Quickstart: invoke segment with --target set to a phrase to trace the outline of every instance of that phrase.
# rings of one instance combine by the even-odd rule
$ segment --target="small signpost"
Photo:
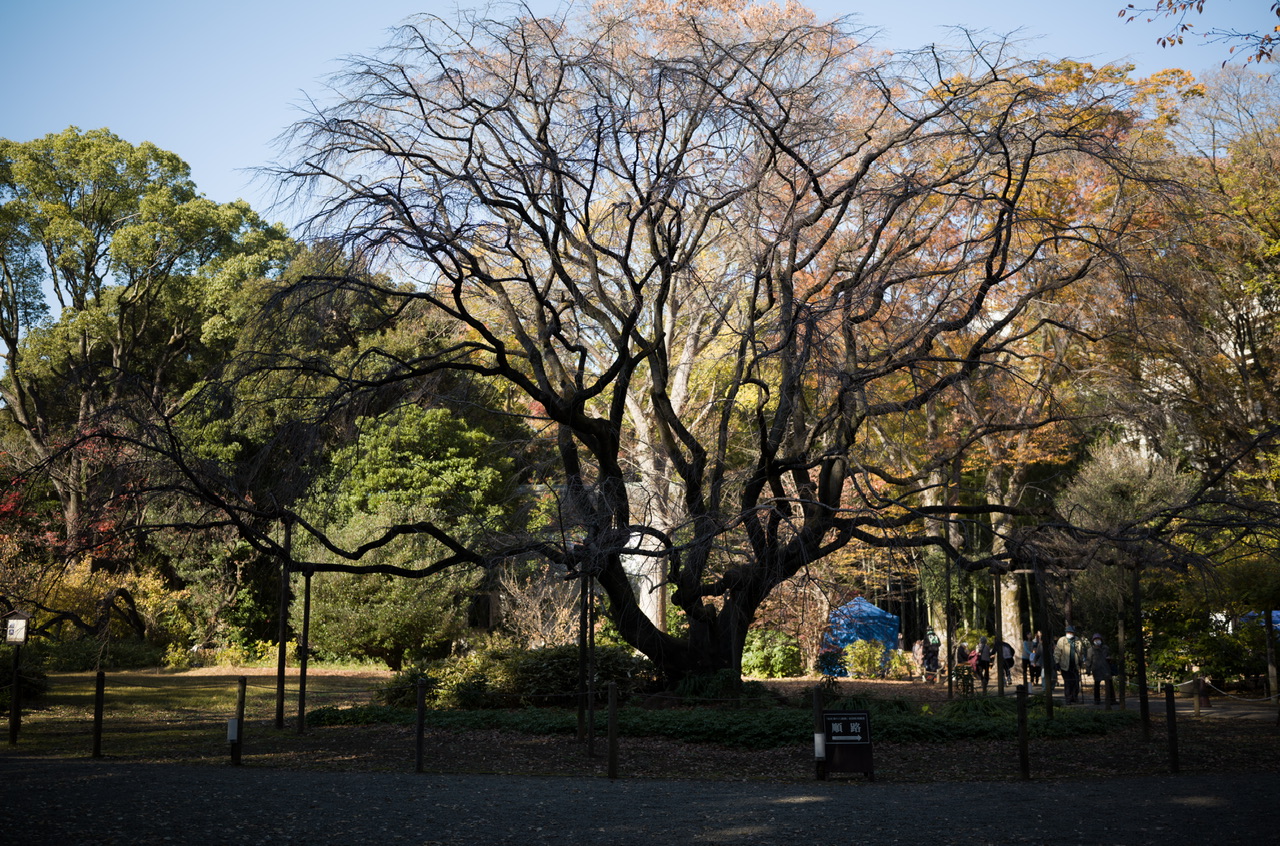
[[[6,632],[5,643],[13,645],[23,646],[28,641],[28,627],[30,616],[20,611],[13,611],[6,618]]]
[[[815,751],[817,778],[825,780],[830,772],[861,772],[866,774],[869,781],[874,781],[873,749],[869,711],[823,711],[815,696]]]
[[[5,616],[5,643],[13,646],[12,687],[9,732],[9,745],[17,745],[21,717],[21,689],[20,658],[21,648],[28,640],[31,616],[19,610],[14,610]]]

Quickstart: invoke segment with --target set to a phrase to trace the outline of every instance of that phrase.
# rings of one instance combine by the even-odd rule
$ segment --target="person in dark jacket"
[[[989,682],[993,653],[986,637],[981,636],[976,649],[976,660],[974,667],[976,677],[981,682],[982,692],[986,693]]]
[[[1101,704],[1101,688],[1106,687],[1108,704],[1114,704],[1116,700],[1114,689],[1112,682],[1113,675],[1109,652],[1100,633],[1095,633],[1092,637],[1089,651],[1088,662],[1089,670],[1093,678],[1093,690],[1095,706]]]
[[[1005,641],[1001,641],[998,646],[997,652],[998,666],[998,670],[1003,676],[1005,686],[1012,686],[1012,671],[1015,659],[1015,651],[1012,645]]]
[[[1043,650],[1043,639],[1040,632],[1036,632],[1027,645],[1029,659],[1030,684],[1040,686],[1042,674],[1044,657]]]
[[[936,682],[939,669],[939,653],[941,642],[939,637],[932,628],[928,628],[924,640],[923,648],[924,662],[924,677],[926,682]]]

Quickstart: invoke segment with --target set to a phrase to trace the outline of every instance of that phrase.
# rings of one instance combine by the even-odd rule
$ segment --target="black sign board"
[[[823,739],[825,766],[826,772],[861,772],[866,774],[870,780],[874,780],[870,718],[868,711],[823,711],[824,735]]]

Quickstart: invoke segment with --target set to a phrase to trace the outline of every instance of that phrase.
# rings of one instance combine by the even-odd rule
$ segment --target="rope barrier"
[[[121,680],[120,675],[109,675],[113,688],[134,688],[156,690],[180,691],[225,690],[229,685],[219,684],[190,685],[186,684],[150,684]]]
[[[1276,700],[1280,697],[1273,695],[1255,699],[1238,696],[1222,690],[1214,685],[1206,679],[1204,682],[1205,686],[1217,692],[1223,696],[1243,702],[1270,702]]]

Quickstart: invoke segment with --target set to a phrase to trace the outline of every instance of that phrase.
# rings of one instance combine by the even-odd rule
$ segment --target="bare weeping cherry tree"
[[[454,555],[491,564],[531,552],[598,580],[621,635],[673,679],[740,668],[742,642],[759,604],[783,581],[846,544],[945,544],[945,539],[904,531],[952,508],[921,493],[963,445],[950,444],[919,460],[918,418],[925,405],[980,373],[1039,327],[1027,310],[1094,272],[1127,222],[1124,90],[1079,74],[1070,84],[1048,64],[1012,62],[998,43],[953,56],[934,51],[891,58],[866,46],[844,22],[818,23],[805,11],[731,3],[698,11],[652,3],[596,7],[582,18],[425,18],[403,28],[383,56],[355,61],[335,85],[336,99],[293,128],[284,178],[312,209],[311,225],[398,280],[374,293],[453,320],[453,342],[409,355],[369,347],[341,381],[345,398],[442,371],[470,374],[498,386],[555,449],[537,482],[560,502],[552,524],[527,536],[449,543]],[[1059,171],[1084,169],[1104,174],[1112,190],[1084,215],[1058,215],[1047,200]],[[651,560],[687,626],[676,635],[647,617],[627,561]],[[326,292],[379,284],[338,275],[310,277],[290,293],[305,303]],[[448,525],[428,529],[447,540]]]

